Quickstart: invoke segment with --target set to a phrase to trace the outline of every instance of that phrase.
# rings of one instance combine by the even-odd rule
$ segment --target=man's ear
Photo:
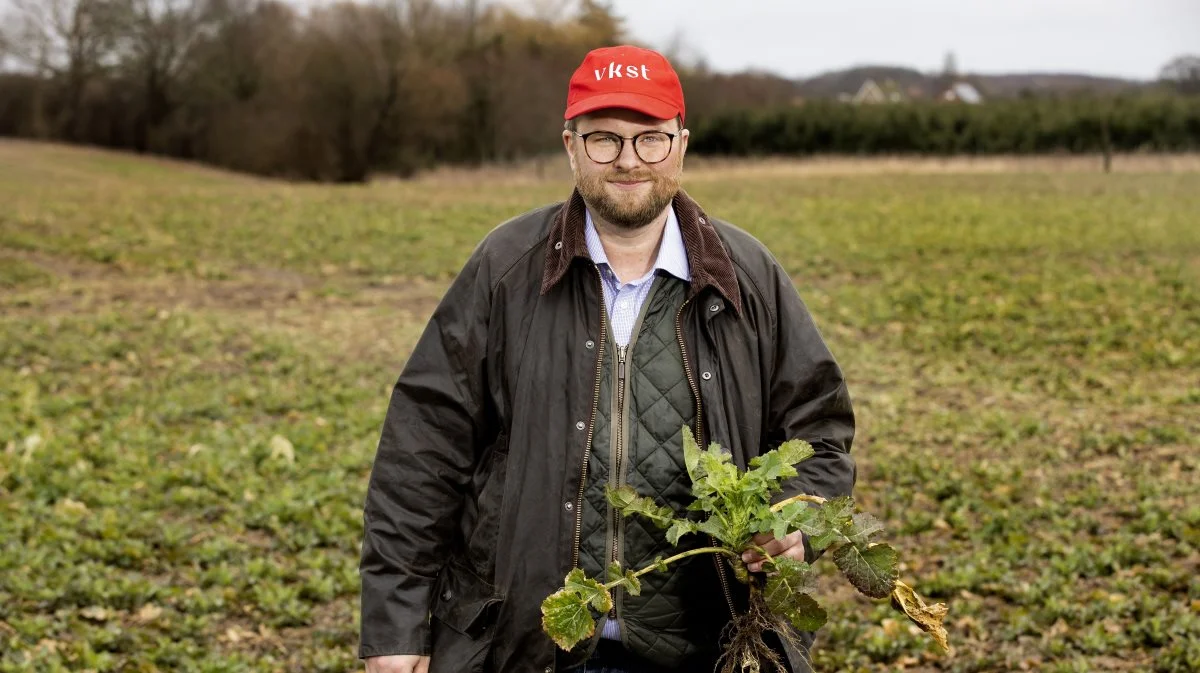
[[[680,144],[681,160],[686,153],[690,136],[690,131],[685,128],[680,128]]]
[[[575,154],[572,150],[572,142],[576,136],[569,130],[564,130],[562,135],[563,139],[564,148],[567,154],[571,168],[573,172],[577,171]]]

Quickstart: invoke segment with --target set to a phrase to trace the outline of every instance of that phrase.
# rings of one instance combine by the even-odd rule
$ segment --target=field
[[[262,181],[172,163],[59,147],[0,142],[0,671],[345,671],[357,669],[357,565],[366,479],[391,385],[447,282],[482,235],[509,216],[568,194],[564,179],[454,173],[419,180],[337,188]],[[887,609],[830,582],[823,600],[832,615],[813,656],[820,671],[1191,671],[1200,663],[1200,170],[1124,170],[1112,175],[1033,164],[978,170],[820,172],[768,164],[706,167],[685,178],[685,186],[711,214],[737,222],[769,245],[793,276],[848,377],[858,414],[859,502],[884,519],[905,563],[901,577],[950,607],[951,656],[938,653]]]

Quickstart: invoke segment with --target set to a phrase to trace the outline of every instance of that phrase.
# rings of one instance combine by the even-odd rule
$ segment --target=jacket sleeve
[[[830,352],[793,284],[781,267],[776,267],[776,312],[774,366],[770,381],[767,428],[772,447],[791,439],[807,440],[815,450],[814,456],[798,465],[798,475],[787,482],[780,499],[803,493],[829,498],[851,494],[856,480],[856,466],[850,452],[855,426],[851,400],[841,369]]]
[[[361,658],[394,654],[430,654],[428,617],[434,585],[451,543],[476,459],[476,448],[486,441],[488,411],[485,368],[490,300],[490,290],[482,252],[477,249],[439,304],[394,386],[373,464],[364,509],[364,537],[360,564],[361,586]]]

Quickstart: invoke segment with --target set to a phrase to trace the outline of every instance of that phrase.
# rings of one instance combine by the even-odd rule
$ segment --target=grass
[[[0,444],[0,671],[343,671],[356,669],[358,557],[362,500],[387,393],[441,291],[480,237],[507,217],[566,195],[562,179],[473,181],[461,175],[359,187],[303,186],[249,179],[165,162],[57,147],[0,142]],[[733,220],[766,242],[788,268],[849,377],[858,410],[859,504],[882,517],[905,562],[902,577],[949,607],[953,655],[941,655],[888,611],[831,581],[822,601],[832,613],[813,658],[823,671],[1194,670],[1200,666],[1200,338],[1200,173],[1020,170],[909,175],[887,171],[825,175],[767,165],[704,168],[684,183],[711,214]]]

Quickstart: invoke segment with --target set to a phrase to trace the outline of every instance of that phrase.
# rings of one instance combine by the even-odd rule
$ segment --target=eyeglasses
[[[581,134],[572,130],[572,133],[583,140],[586,154],[592,161],[602,164],[612,163],[621,155],[626,140],[632,140],[635,153],[642,162],[649,164],[655,164],[664,161],[670,154],[673,148],[673,141],[677,134],[658,131],[646,131],[631,137],[624,137],[611,132],[598,131]]]

